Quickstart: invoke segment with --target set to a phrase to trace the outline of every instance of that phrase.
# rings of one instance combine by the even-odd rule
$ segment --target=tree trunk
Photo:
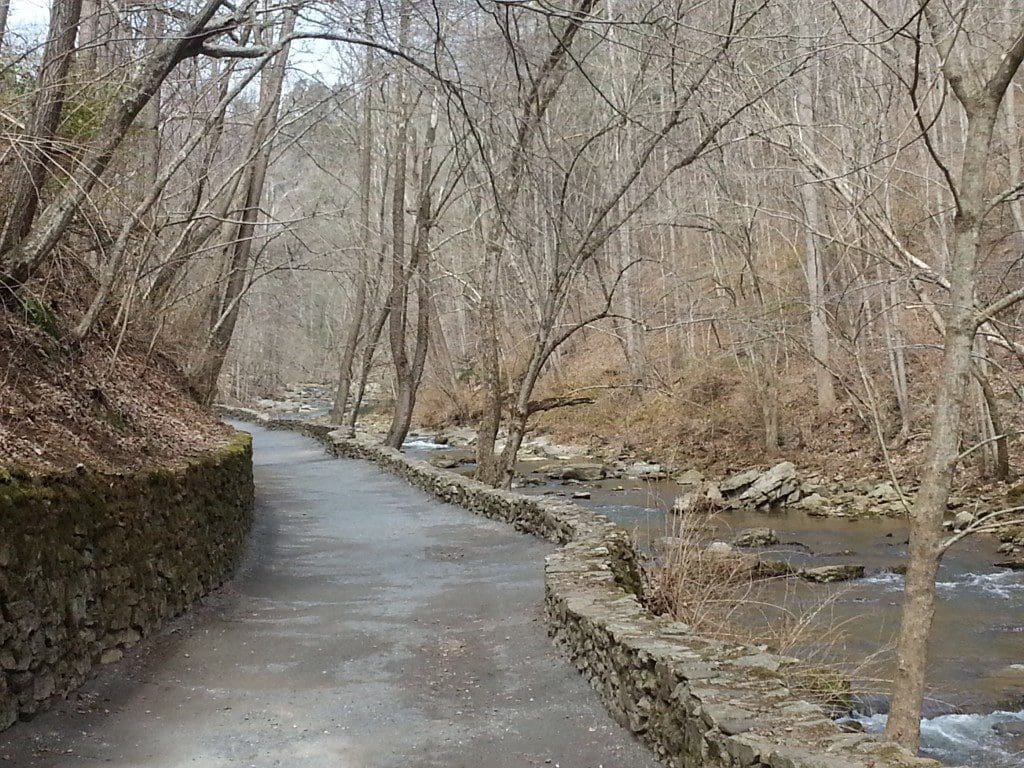
[[[836,402],[830,363],[830,344],[827,313],[825,301],[824,256],[820,235],[822,220],[820,212],[819,192],[814,177],[807,173],[800,187],[800,196],[806,223],[804,234],[805,250],[805,275],[808,288],[808,301],[810,312],[810,337],[816,385],[817,404],[820,411],[825,412],[832,410]],[[817,83],[814,75],[809,72],[799,78],[800,85],[796,100],[796,111],[801,132],[808,132],[805,141],[814,147],[814,100]],[[805,23],[804,30],[806,35],[808,27]]]
[[[330,416],[332,423],[343,424],[351,388],[353,368],[358,344],[365,318],[369,275],[369,256],[373,243],[373,236],[370,229],[372,184],[372,153],[373,131],[371,78],[373,74],[373,47],[367,46],[364,51],[363,72],[362,116],[360,158],[360,213],[359,222],[361,247],[358,254],[355,296],[348,330],[343,346],[339,367],[339,379]],[[364,31],[367,37],[371,36],[374,4],[368,1],[365,6]]]
[[[57,0],[52,6],[48,33],[36,86],[37,91],[27,138],[24,144],[30,147],[25,156],[8,166],[9,171],[3,185],[10,192],[9,203],[0,228],[0,259],[4,258],[29,232],[36,217],[42,188],[53,161],[54,148],[52,144],[60,125],[81,12],[82,0]]]
[[[988,377],[979,363],[974,366],[974,375],[979,385],[982,395],[984,407],[984,415],[990,424],[992,433],[991,438],[994,450],[994,464],[992,472],[993,479],[1004,481],[1008,480],[1010,475],[1010,467],[1008,439],[999,407],[999,402]]]
[[[889,308],[882,315],[887,354],[893,387],[900,419],[900,428],[896,439],[897,445],[903,445],[909,439],[912,427],[913,413],[910,399],[906,367],[905,342],[902,330],[902,321],[901,302],[896,282],[890,276],[889,287]]]
[[[82,75],[87,77],[95,75],[97,66],[97,52],[99,33],[100,0],[82,0],[81,21],[78,40],[78,50],[76,55],[78,68]]]
[[[7,26],[10,4],[10,0],[0,0],[0,51],[2,51],[4,47],[4,39],[6,35]]]
[[[430,272],[430,239],[434,218],[432,189],[433,177],[433,155],[438,117],[438,103],[436,94],[432,101],[431,112],[423,143],[423,156],[419,176],[420,181],[419,202],[417,208],[414,247],[410,268],[416,272],[417,288],[417,320],[413,359],[401,376],[396,366],[397,387],[395,411],[386,441],[387,445],[397,448],[401,446],[409,430],[428,351],[432,309],[429,280]],[[392,318],[396,309],[392,306]]]
[[[371,327],[367,338],[364,342],[362,364],[352,407],[349,412],[348,423],[350,437],[355,435],[359,412],[361,407],[379,341],[389,317],[389,306],[385,303],[381,307],[375,320]]]
[[[389,340],[395,376],[396,414],[399,407],[398,396],[410,386],[411,369],[409,363],[406,338],[408,307],[408,279],[406,267],[406,235],[405,228],[409,126],[411,118],[408,107],[406,93],[406,80],[404,71],[399,74],[397,86],[398,114],[395,138],[396,155],[391,206],[392,231],[391,284],[388,297],[389,315]],[[400,46],[405,44],[408,35],[409,21],[408,5],[403,3],[400,37]],[[396,434],[393,421],[384,444],[397,449],[402,443],[395,443]]]
[[[986,209],[985,188],[993,127],[999,102],[988,98],[968,104],[968,131],[960,176],[959,205],[954,221],[954,239],[950,278],[950,304],[945,324],[942,376],[938,379],[932,430],[920,487],[911,511],[910,539],[904,603],[897,648],[897,664],[886,736],[914,752],[920,742],[920,722],[925,690],[929,639],[935,611],[935,579],[942,552],[942,523],[959,454],[961,421],[972,362],[971,356],[977,327],[975,304],[976,260],[980,225]]]
[[[476,460],[477,466],[475,474],[476,479],[495,486],[500,482],[502,474],[495,453],[495,445],[501,422],[504,402],[500,354],[500,336],[497,303],[501,246],[489,239],[485,246],[485,277],[484,294],[480,309],[480,326],[479,351],[482,364],[482,383],[484,399],[477,432]],[[503,237],[500,233],[492,232],[491,237]]]

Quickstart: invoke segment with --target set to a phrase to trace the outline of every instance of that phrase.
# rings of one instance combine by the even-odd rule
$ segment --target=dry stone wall
[[[240,432],[222,450],[180,468],[111,476],[88,471],[46,476],[23,476],[0,472],[0,730],[81,684],[96,664],[115,661],[130,647],[224,581],[242,555],[250,526],[253,500],[251,437]]]
[[[937,768],[939,763],[907,754],[895,745],[865,734],[843,732],[819,707],[794,695],[784,684],[784,667],[794,661],[767,652],[764,648],[730,645],[700,637],[684,624],[648,612],[639,600],[640,580],[637,553],[627,533],[605,517],[566,501],[538,498],[494,488],[379,445],[346,437],[332,426],[269,418],[245,409],[225,409],[228,416],[261,422],[270,428],[296,430],[322,441],[334,455],[369,460],[438,498],[562,545],[545,563],[545,607],[551,636],[600,695],[613,717],[647,743],[668,765],[680,768]]]

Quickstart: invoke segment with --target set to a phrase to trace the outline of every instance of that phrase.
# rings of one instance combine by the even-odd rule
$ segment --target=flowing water
[[[945,557],[938,579],[938,604],[931,648],[929,691],[922,731],[923,751],[949,765],[970,768],[1024,768],[1024,573],[995,568],[997,542],[987,538],[970,538],[958,544]],[[816,605],[831,594],[830,620],[845,623],[848,636],[847,652],[855,659],[878,655],[880,649],[891,648],[899,620],[904,578],[891,570],[905,562],[907,531],[905,522],[886,518],[855,520],[847,518],[813,517],[801,512],[768,513],[737,511],[708,516],[709,535],[727,541],[741,529],[766,526],[776,530],[782,544],[758,550],[763,556],[798,564],[858,564],[867,567],[867,577],[838,585],[814,585],[779,579],[776,597],[793,608]],[[524,493],[569,495],[585,490],[591,498],[576,501],[621,523],[642,545],[671,534],[673,516],[668,512],[681,487],[672,481],[607,480],[569,485],[547,482],[520,488]],[[875,689],[863,688],[863,711],[851,716],[871,732],[884,728],[886,705],[884,680]],[[427,457],[446,448],[421,437],[407,443],[408,452]],[[553,462],[523,461],[519,471],[533,477]],[[450,455],[466,457],[467,451],[449,450]]]

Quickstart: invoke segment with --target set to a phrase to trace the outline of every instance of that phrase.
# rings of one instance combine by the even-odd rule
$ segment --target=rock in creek
[[[786,504],[793,504],[800,500],[802,493],[801,484],[794,464],[788,462],[782,462],[763,472],[756,469],[751,469],[729,477],[718,486],[728,508],[744,508],[767,509]]]
[[[776,533],[773,529],[766,527],[756,527],[740,531],[731,543],[737,547],[753,547],[768,546],[778,544],[779,540]]]
[[[668,474],[660,464],[645,462],[636,462],[625,468],[625,476],[629,478],[652,481],[657,480],[663,480],[667,478]]]
[[[1013,570],[1024,570],[1024,556],[1019,555],[1011,559],[995,563],[996,567],[1012,569]]]
[[[477,434],[474,429],[466,427],[452,427],[447,429],[434,439],[439,443],[456,447],[463,447],[475,445],[477,438]]]
[[[794,506],[798,509],[804,510],[810,514],[824,514],[824,509],[826,505],[826,500],[818,493],[813,493],[799,500]]]
[[[603,479],[608,473],[604,465],[595,463],[576,463],[550,469],[546,472],[547,476],[552,479],[585,481],[595,481]]]
[[[675,478],[676,483],[683,486],[700,486],[704,481],[704,475],[698,470],[694,469],[690,469]]]
[[[429,463],[436,467],[443,469],[454,469],[460,466],[461,462],[457,457],[445,456],[437,456],[429,458]]]
[[[799,570],[797,575],[806,580],[818,583],[831,583],[863,578],[865,574],[865,567],[861,565],[829,565],[827,566],[807,567]]]
[[[1012,736],[1013,737],[1024,737],[1024,722],[1016,721],[1008,721],[994,724],[991,729],[997,734],[1004,737]]]
[[[729,496],[744,491],[756,481],[762,474],[758,469],[750,469],[745,471],[731,476],[719,484],[719,488],[724,496]]]
[[[697,486],[676,498],[672,509],[673,513],[683,515],[694,512],[710,512],[723,506],[724,501],[718,487],[712,482]]]

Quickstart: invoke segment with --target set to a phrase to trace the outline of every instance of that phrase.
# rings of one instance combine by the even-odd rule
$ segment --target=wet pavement
[[[346,768],[560,766],[564,768],[654,768],[654,756],[610,719],[593,691],[551,644],[542,621],[542,560],[550,545],[432,499],[365,463],[327,458],[318,444],[296,435],[244,426],[255,433],[257,523],[248,560],[229,586],[47,712],[0,734],[0,764],[27,768],[288,766]]]

